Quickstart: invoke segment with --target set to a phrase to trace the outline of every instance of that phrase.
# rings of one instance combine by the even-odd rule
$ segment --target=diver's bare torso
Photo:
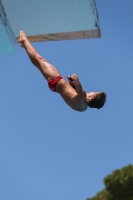
[[[79,95],[76,91],[70,84],[63,79],[61,79],[58,83],[56,87],[57,91],[62,97],[67,104],[73,109],[81,112],[84,111],[81,107],[80,109],[80,107],[82,100],[84,100],[84,104],[85,104],[86,94],[84,90],[82,88],[82,91]]]

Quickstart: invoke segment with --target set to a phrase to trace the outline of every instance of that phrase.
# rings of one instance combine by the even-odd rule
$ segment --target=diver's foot
[[[20,36],[19,41],[21,47],[25,48],[25,43],[28,42],[28,39],[25,33],[23,33],[25,32],[21,30],[20,32]]]

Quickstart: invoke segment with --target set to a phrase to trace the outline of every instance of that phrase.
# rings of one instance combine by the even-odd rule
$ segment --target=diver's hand
[[[76,89],[73,81],[70,75],[68,75],[67,78],[70,85],[75,89]]]

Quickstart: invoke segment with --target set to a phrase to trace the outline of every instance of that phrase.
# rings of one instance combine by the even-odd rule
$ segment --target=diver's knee
[[[42,56],[40,56],[37,52],[34,56],[35,59],[38,60],[42,60],[43,59]]]

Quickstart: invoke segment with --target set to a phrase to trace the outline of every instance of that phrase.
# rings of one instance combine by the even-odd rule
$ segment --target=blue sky
[[[31,63],[25,51],[17,45],[17,54],[10,56],[1,56],[0,59],[0,156],[0,199],[3,200],[39,200],[45,199],[50,200],[56,199],[61,200],[70,200],[74,199],[79,200],[84,200],[88,197],[92,197],[104,187],[102,179],[114,170],[133,163],[133,98],[133,30],[132,22],[133,14],[132,10],[133,4],[133,0],[119,0],[115,1],[97,0],[97,6],[100,20],[102,39],[94,39],[70,41],[38,43],[33,44],[37,51],[50,62],[55,65],[63,76],[74,73],[78,74],[84,88],[87,92],[92,91],[105,91],[107,94],[107,102],[104,108],[100,110],[90,109],[87,112],[79,113],[70,109],[64,102],[59,95],[50,91],[45,80],[41,74]]]

